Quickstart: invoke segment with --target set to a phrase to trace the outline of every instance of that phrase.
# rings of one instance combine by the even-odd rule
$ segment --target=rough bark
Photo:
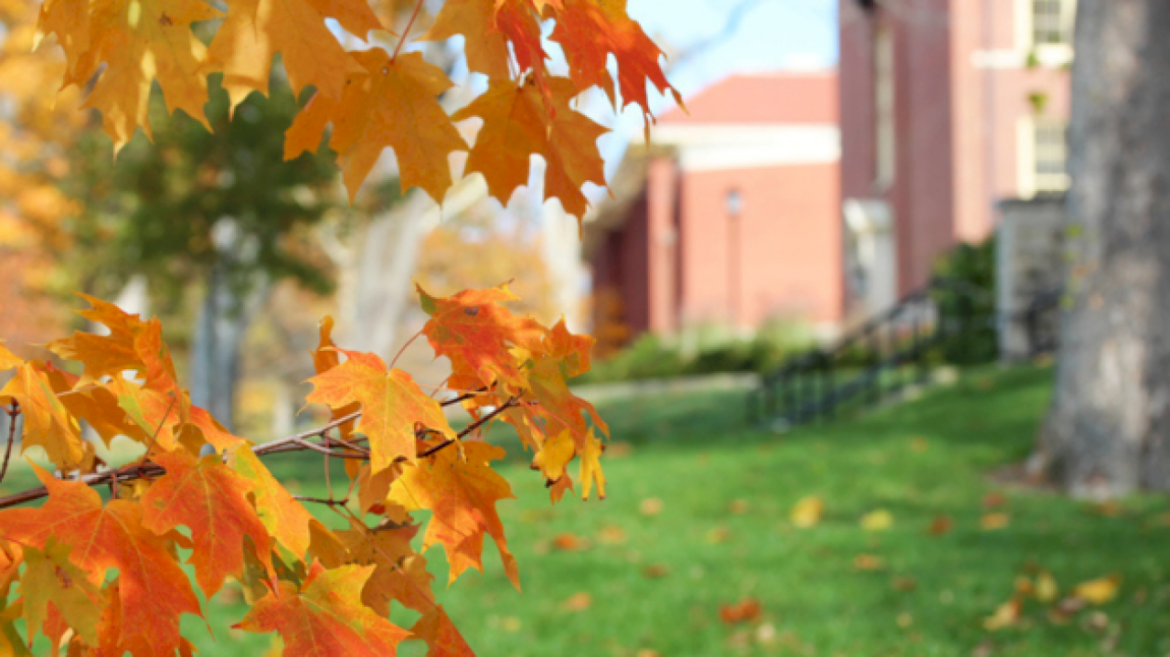
[[[1073,182],[1068,201],[1068,303],[1062,319],[1054,398],[1033,462],[1076,496],[1101,498],[1124,494],[1138,488],[1170,489],[1170,180],[1170,41],[1164,34],[1170,23],[1170,3],[1165,0],[1081,0],[1078,6],[1073,73],[1073,103],[1070,130],[1070,170]]]

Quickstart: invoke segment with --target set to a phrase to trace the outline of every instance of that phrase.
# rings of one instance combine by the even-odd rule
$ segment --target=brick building
[[[1069,108],[1069,71],[1075,0],[839,0],[840,52],[839,66],[842,152],[842,211],[846,224],[846,257],[851,297],[869,312],[884,307],[928,279],[934,259],[958,241],[980,241],[994,231],[996,201],[1005,198],[1028,198],[1043,192],[1063,191],[1069,183],[1065,170],[1065,130]]]
[[[732,76],[687,101],[689,114],[676,109],[662,116],[649,144],[634,143],[610,185],[615,198],[602,204],[585,225],[585,252],[592,269],[595,299],[614,299],[619,320],[635,334],[646,331],[668,334],[703,324],[722,324],[749,331],[771,318],[794,318],[833,328],[843,316],[844,274],[839,198],[839,149],[837,79],[832,72]]]

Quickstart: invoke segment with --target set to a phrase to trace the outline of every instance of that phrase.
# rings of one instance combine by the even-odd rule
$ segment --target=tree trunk
[[[1068,294],[1071,301],[1062,318],[1054,400],[1032,462],[1077,496],[1100,498],[1124,494],[1138,488],[1170,489],[1170,230],[1170,52],[1170,40],[1163,34],[1170,23],[1170,3],[1165,0],[1081,0],[1078,5],[1070,132],[1070,170],[1073,182],[1068,201]]]
[[[263,306],[271,290],[269,278],[262,272],[252,273],[243,291],[238,286],[240,274],[232,271],[241,261],[237,254],[232,253],[226,248],[232,241],[226,239],[217,241],[226,242],[220,250],[220,260],[213,265],[208,276],[206,296],[197,321],[192,347],[190,396],[193,404],[205,409],[231,431],[234,425],[237,390],[241,366],[241,346],[247,330],[256,314]]]

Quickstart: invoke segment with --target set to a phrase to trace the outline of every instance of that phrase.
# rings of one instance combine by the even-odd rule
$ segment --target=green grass
[[[500,505],[510,546],[520,563],[524,595],[508,585],[490,539],[485,549],[486,574],[469,573],[444,591],[445,572],[436,572],[440,599],[481,656],[635,655],[649,649],[665,657],[725,655],[915,656],[988,655],[1166,655],[1170,650],[1170,526],[1160,521],[1170,507],[1164,497],[1140,496],[1121,501],[1116,515],[1103,515],[1096,507],[1046,492],[996,484],[991,472],[1025,458],[1049,396],[1050,370],[967,371],[956,385],[931,392],[921,399],[858,419],[776,435],[744,425],[742,395],[716,394],[632,399],[601,408],[622,448],[612,449],[605,463],[609,498],[605,502],[569,500],[551,508],[538,476],[520,458],[501,467],[520,499]],[[1029,599],[1019,626],[988,633],[982,621],[1011,596],[1015,580],[1036,567],[1052,572],[1064,593],[1079,582],[1118,572],[1123,578],[1119,596],[1112,602],[1078,612],[1064,625],[1049,621],[1046,606]],[[211,642],[201,621],[189,617],[183,626],[204,655],[253,655],[268,644],[269,639],[217,628],[218,643]],[[291,455],[273,465],[279,476],[299,481],[302,493],[319,493],[317,459]],[[823,497],[827,511],[818,526],[798,530],[788,520],[793,503],[808,494]],[[720,620],[719,606],[751,597],[760,600],[762,618],[730,627]],[[980,529],[985,494],[1002,492],[1011,524],[994,532]],[[211,627],[226,628],[244,613],[231,590],[206,607]],[[860,516],[879,507],[891,511],[895,524],[886,532],[866,532],[859,525]],[[568,532],[588,542],[586,550],[558,551],[553,539]],[[860,553],[882,558],[885,569],[860,572],[853,563]],[[933,537],[926,530],[940,514],[953,520],[952,531]],[[592,599],[588,609],[568,610],[563,602],[584,592]],[[639,508],[648,497],[663,501],[658,515],[644,515]],[[436,548],[427,557],[442,570],[443,556]]]

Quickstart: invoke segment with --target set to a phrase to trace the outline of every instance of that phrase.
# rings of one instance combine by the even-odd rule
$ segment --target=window
[[[1071,45],[1072,11],[1073,3],[1066,0],[1030,0],[1031,4],[1032,28],[1032,44],[1038,47],[1052,45]]]
[[[1067,171],[1067,122],[1059,118],[1029,116],[1021,118],[1019,126],[1018,174],[1018,196],[1028,199],[1038,193],[1062,192],[1068,189],[1070,180]]]
[[[1067,125],[1064,120],[1048,118],[1035,119],[1033,134],[1034,150],[1034,184],[1036,192],[1056,192],[1066,190],[1069,185],[1069,177],[1067,171]]]

